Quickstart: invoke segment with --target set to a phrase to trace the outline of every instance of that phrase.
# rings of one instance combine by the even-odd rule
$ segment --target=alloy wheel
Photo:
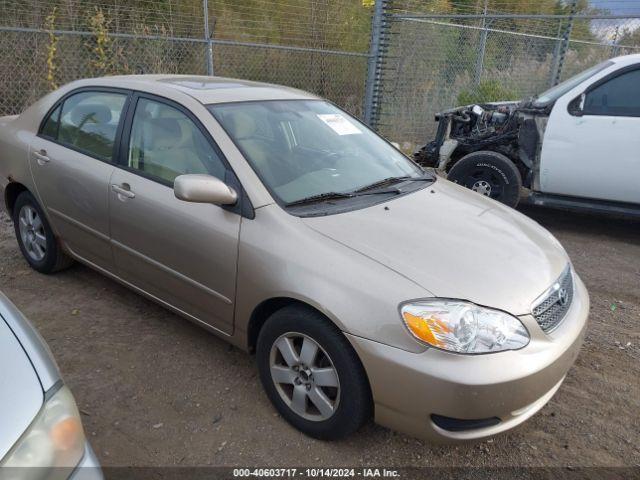
[[[335,412],[339,404],[341,392],[337,370],[328,354],[317,342],[310,337],[301,333],[289,332],[277,338],[271,348],[269,365],[272,379],[280,396],[287,406],[298,415],[308,420],[315,421],[323,421],[329,419]]]
[[[46,254],[47,244],[46,235],[43,223],[37,211],[31,205],[24,205],[19,212],[19,230],[22,243],[27,253],[33,261],[39,262],[43,260]]]

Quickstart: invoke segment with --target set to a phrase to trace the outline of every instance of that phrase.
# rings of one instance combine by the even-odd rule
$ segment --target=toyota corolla
[[[20,115],[0,118],[0,181],[22,255],[35,270],[49,274],[80,261],[256,355],[260,378],[273,405],[287,421],[310,436],[326,439],[344,437],[373,416],[380,424],[437,442],[478,439],[508,430],[532,416],[556,393],[577,355],[588,321],[589,295],[561,245],[542,227],[519,213],[425,171],[351,115],[314,95],[284,87],[223,78],[155,75],[113,77],[76,81],[44,97]]]

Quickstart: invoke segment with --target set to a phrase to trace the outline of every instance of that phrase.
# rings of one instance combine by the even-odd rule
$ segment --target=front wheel
[[[304,433],[315,438],[330,440],[342,438],[357,430],[371,415],[371,396],[365,372],[355,352],[340,330],[320,313],[307,307],[295,305],[284,308],[276,312],[266,321],[259,334],[256,355],[260,377],[268,397],[285,420]]]
[[[522,183],[521,175],[515,164],[507,157],[499,153],[490,151],[479,151],[467,155],[454,164],[448,175],[448,179],[465,187],[503,203],[513,208],[517,206],[519,200]]]

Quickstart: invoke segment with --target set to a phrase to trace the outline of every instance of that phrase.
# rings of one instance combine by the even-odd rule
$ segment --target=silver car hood
[[[0,317],[0,460],[4,457],[18,439],[25,431],[39,411],[43,403],[43,391],[38,377],[29,359],[18,340],[2,317]]]
[[[411,280],[428,291],[431,296],[464,299],[519,315],[531,313],[531,303],[558,278],[569,261],[566,253],[558,241],[540,225],[516,211],[445,180],[439,179],[433,185],[411,194],[371,207],[350,212],[322,217],[309,217],[302,220],[312,229],[384,265]]]

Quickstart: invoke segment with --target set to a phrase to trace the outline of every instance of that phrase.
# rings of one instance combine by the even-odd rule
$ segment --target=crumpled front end
[[[436,169],[445,174],[456,161],[466,155],[477,151],[488,150],[500,153],[516,162],[526,173],[523,184],[528,187],[532,183],[539,160],[543,135],[545,130],[550,108],[534,107],[530,99],[520,102],[506,102],[468,105],[444,111],[435,116],[438,126],[436,138],[419,149],[414,155],[414,159],[423,166]]]

